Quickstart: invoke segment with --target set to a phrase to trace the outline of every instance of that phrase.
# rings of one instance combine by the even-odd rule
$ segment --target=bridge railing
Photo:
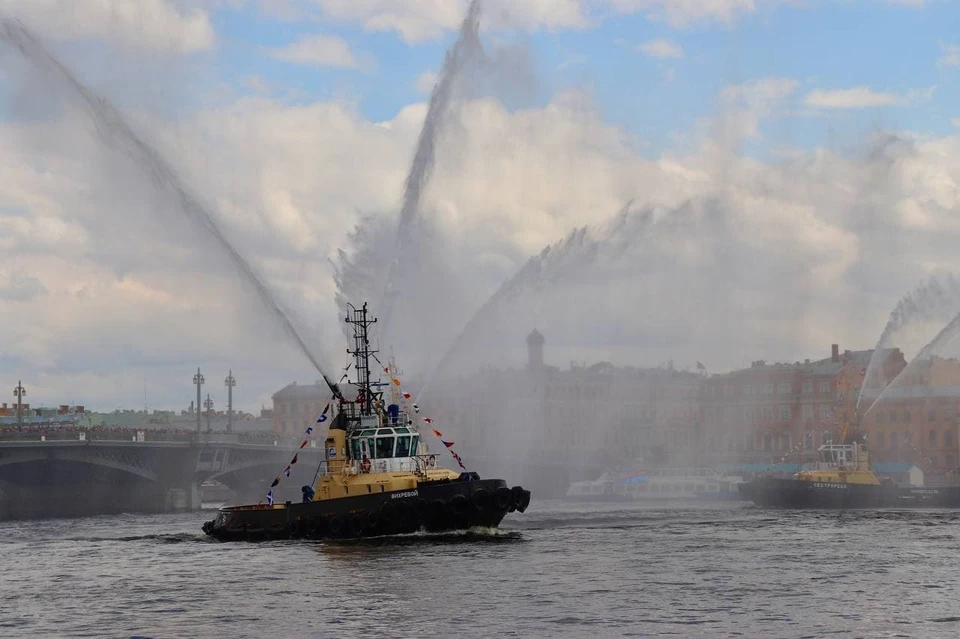
[[[15,428],[0,428],[0,442],[54,442],[77,441],[103,441],[141,443],[158,442],[173,442],[199,444],[242,444],[264,446],[275,446],[279,448],[295,448],[302,440],[297,438],[283,437],[271,432],[209,433],[178,429],[168,430],[162,429],[111,428],[95,427],[43,428],[31,427],[21,431]],[[316,440],[310,440],[310,448],[317,447]]]

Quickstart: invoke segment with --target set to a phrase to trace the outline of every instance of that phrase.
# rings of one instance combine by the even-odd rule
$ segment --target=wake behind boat
[[[313,486],[304,486],[302,503],[244,505],[221,508],[215,519],[204,524],[203,531],[220,540],[255,540],[301,538],[309,539],[359,537],[427,531],[449,531],[498,526],[508,512],[525,512],[530,500],[530,492],[517,485],[511,489],[503,479],[482,479],[474,472],[459,473],[438,467],[436,456],[426,451],[411,414],[396,404],[385,405],[380,382],[372,380],[369,359],[377,352],[369,349],[368,328],[377,320],[368,318],[366,305],[353,311],[345,320],[354,326],[354,367],[357,398],[347,401],[336,385],[330,385],[336,401],[325,445],[325,459],[318,470]],[[319,421],[326,421],[327,408]]]

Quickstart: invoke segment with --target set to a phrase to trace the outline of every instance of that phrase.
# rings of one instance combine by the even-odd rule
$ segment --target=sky
[[[956,273],[960,196],[960,15],[948,0],[487,0],[481,4],[480,35],[487,67],[464,73],[441,127],[419,214],[421,272],[407,273],[390,345],[401,366],[427,378],[478,309],[487,309],[459,347],[462,360],[476,365],[515,366],[523,359],[523,337],[535,324],[547,337],[547,360],[690,366],[702,360],[716,373],[759,359],[778,361],[826,356],[833,341],[850,348],[872,348],[900,299],[928,279]],[[113,102],[177,170],[286,309],[328,372],[346,363],[334,273],[363,247],[386,255],[432,89],[468,7],[461,0],[0,0],[0,15],[25,23],[89,86]],[[232,369],[237,407],[254,411],[288,382],[312,383],[319,376],[239,278],[229,260],[127,156],[105,143],[74,98],[7,46],[0,49],[0,244],[5,256],[0,266],[0,379],[12,390],[20,379],[34,404],[76,403],[107,410],[119,407],[183,408],[195,397],[191,379],[199,365],[218,409],[226,402],[222,378]],[[951,318],[926,315],[910,346],[914,353]],[[378,287],[360,292],[376,302]]]

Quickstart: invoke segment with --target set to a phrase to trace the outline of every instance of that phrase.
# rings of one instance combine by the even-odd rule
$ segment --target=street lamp
[[[22,398],[26,393],[21,381],[18,380],[18,386],[14,390],[14,395],[17,399],[17,411],[18,431],[22,433]]]
[[[230,370],[225,380],[225,385],[228,389],[228,416],[227,431],[228,433],[232,432],[232,419],[233,415],[232,406],[232,390],[236,385],[236,380],[232,374],[232,370]]]
[[[212,433],[211,422],[211,415],[214,403],[208,392],[208,396],[204,402],[204,407],[206,410],[207,433]]]
[[[203,376],[200,371],[199,366],[197,372],[193,378],[193,382],[196,386],[197,392],[196,408],[197,432],[199,435],[201,428],[201,414],[200,410],[201,404],[201,387],[205,381]]]

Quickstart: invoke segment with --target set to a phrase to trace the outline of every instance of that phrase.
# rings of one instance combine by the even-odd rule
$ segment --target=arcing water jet
[[[329,377],[261,278],[250,264],[226,238],[212,215],[183,182],[170,162],[133,130],[121,113],[106,98],[95,93],[78,79],[75,74],[56,58],[31,31],[18,21],[0,15],[0,42],[16,50],[51,81],[65,87],[95,125],[97,135],[103,143],[120,151],[140,167],[158,189],[173,196],[184,214],[206,232],[226,254],[244,281],[252,287],[257,297],[288,336],[321,374],[332,391],[339,396],[337,384]]]
[[[484,54],[478,35],[481,0],[473,0],[462,23],[457,40],[447,53],[437,81],[432,91],[427,112],[404,188],[403,200],[396,231],[396,242],[388,269],[380,314],[381,321],[388,327],[392,316],[394,304],[399,293],[399,283],[409,270],[410,261],[415,259],[415,251],[410,249],[420,207],[422,195],[434,166],[437,143],[448,116],[458,80],[464,68],[474,59],[482,59]]]

